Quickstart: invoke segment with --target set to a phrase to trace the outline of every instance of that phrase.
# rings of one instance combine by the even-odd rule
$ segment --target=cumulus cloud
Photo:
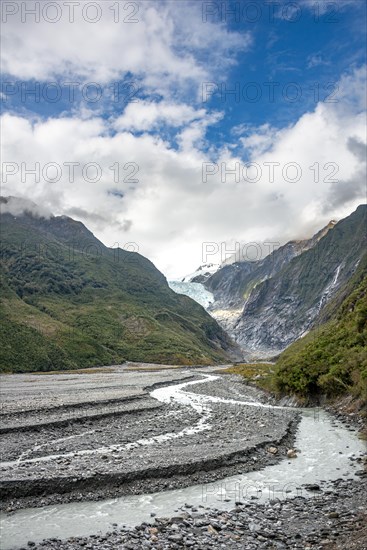
[[[251,43],[251,32],[240,33],[231,31],[221,22],[203,24],[200,3],[190,1],[174,2],[130,2],[130,8],[123,3],[105,0],[93,3],[99,7],[100,13],[91,7],[87,11],[82,1],[71,10],[67,3],[59,3],[59,18],[52,24],[49,19],[55,17],[55,8],[42,12],[44,8],[40,2],[40,20],[35,25],[35,16],[24,14],[26,2],[19,3],[17,13],[7,15],[2,44],[1,59],[3,72],[22,80],[33,79],[43,81],[59,79],[70,80],[75,83],[79,80],[104,84],[121,79],[127,75],[132,77],[157,94],[169,94],[173,85],[179,84],[182,91],[192,93],[192,87],[213,76],[215,72],[222,72],[235,62],[234,52],[247,50]],[[99,18],[94,22],[90,22],[94,17]]]
[[[280,136],[280,131],[267,123],[255,128],[250,126],[241,129],[237,128],[235,134],[244,133],[247,135],[240,137],[240,141],[251,158],[254,158],[265,152],[271,148],[276,138]]]
[[[360,70],[341,78],[340,85],[341,95],[339,103],[321,103],[311,112],[305,114],[294,124],[276,131],[267,126],[256,129],[242,143],[250,149],[243,156],[260,167],[260,175],[253,171],[245,171],[248,179],[244,178],[244,158],[235,156],[226,148],[216,152],[202,146],[208,121],[215,122],[210,116],[191,121],[191,111],[183,109],[185,124],[179,131],[182,146],[175,148],[155,134],[133,135],[127,128],[126,119],[120,130],[111,131],[117,122],[98,117],[86,119],[71,117],[30,120],[18,115],[4,114],[1,120],[4,140],[2,156],[7,172],[18,169],[14,175],[8,175],[3,185],[4,193],[29,197],[58,214],[67,214],[84,221],[107,246],[117,242],[122,246],[128,241],[137,243],[141,253],[152,259],[162,271],[171,276],[179,276],[197,267],[204,260],[222,260],[229,256],[235,242],[269,241],[282,243],[295,237],[307,237],[331,219],[348,215],[365,197],[364,189],[365,175],[361,160],[365,143],[365,118],[362,103],[363,93],[360,89]],[[31,174],[22,177],[21,162],[33,170],[37,161],[40,166],[40,179]],[[51,165],[45,179],[41,168],[50,163],[57,163],[62,169],[60,180],[50,181],[58,175]],[[93,166],[83,174],[83,168],[90,163],[97,163],[101,171],[99,181],[92,181],[96,175]],[[219,254],[203,258],[203,250],[214,250]],[[70,177],[70,163],[75,163],[73,178]],[[298,178],[296,169],[288,164],[295,164],[301,169]],[[274,167],[274,178],[271,177],[269,165]],[[209,172],[205,182],[203,166]],[[158,105],[155,113],[165,112]],[[236,162],[239,166],[239,179],[236,174]],[[223,242],[227,243],[226,249],[219,247]],[[206,243],[216,243],[211,249]]]
[[[336,208],[340,208],[356,199],[359,200],[362,196],[365,200],[367,197],[366,171],[367,153],[367,144],[356,138],[350,137],[347,143],[347,147],[351,153],[355,156],[358,162],[355,172],[345,179],[334,181],[330,187],[323,203],[323,212],[326,213],[333,212]]]
[[[159,102],[147,101],[130,103],[126,108],[123,114],[115,120],[114,127],[118,130],[147,131],[158,127],[160,125],[164,124],[175,127],[179,127],[198,119],[202,119],[206,113],[205,109],[201,109],[197,110],[191,106],[186,104],[180,104],[164,101]]]

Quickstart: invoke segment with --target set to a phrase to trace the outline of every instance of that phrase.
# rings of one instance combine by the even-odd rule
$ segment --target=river
[[[65,538],[77,536],[84,536],[112,530],[112,524],[133,526],[145,521],[151,521],[151,513],[161,516],[173,516],[177,508],[187,503],[197,506],[201,505],[224,509],[232,509],[235,501],[244,500],[255,496],[260,500],[279,498],[283,499],[298,495],[309,496],[310,494],[301,485],[308,483],[317,483],[323,480],[334,480],[338,478],[353,478],[356,466],[349,458],[353,455],[360,455],[366,452],[367,446],[365,442],[358,438],[355,432],[349,430],[322,409],[304,409],[298,431],[295,446],[300,451],[296,460],[284,459],[275,465],[269,466],[261,470],[225,478],[217,482],[156,493],[128,496],[99,501],[77,502],[19,510],[12,513],[1,515],[1,549],[8,550],[26,546],[28,541],[38,542],[46,538]],[[245,403],[244,401],[227,400],[215,397],[190,392],[190,385],[203,382],[201,381],[187,382],[157,389],[151,392],[152,397],[164,402],[175,402],[191,407],[203,414],[200,424],[192,428],[200,431],[208,420],[207,415],[211,401]],[[267,406],[250,399],[245,404],[257,407]],[[205,375],[206,380],[211,381],[219,377]]]

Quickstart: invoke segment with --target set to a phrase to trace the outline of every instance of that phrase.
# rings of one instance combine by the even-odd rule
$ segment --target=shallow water
[[[20,510],[10,514],[1,514],[1,549],[6,550],[26,545],[29,540],[37,542],[50,537],[64,538],[87,535],[110,531],[113,524],[133,526],[145,521],[151,521],[150,513],[154,512],[158,516],[174,515],[177,508],[187,503],[197,506],[208,506],[220,509],[232,509],[235,502],[257,497],[260,501],[276,498],[282,499],[300,495],[313,497],[300,485],[341,478],[352,478],[357,467],[349,458],[354,454],[358,456],[366,452],[367,443],[359,439],[355,433],[348,430],[323,410],[306,409],[302,411],[302,419],[299,426],[295,446],[300,451],[296,459],[285,459],[275,465],[267,467],[260,471],[232,476],[216,482],[156,493],[123,497],[96,502],[78,502]],[[227,400],[191,393],[188,388],[200,380],[157,389],[152,392],[152,396],[166,402],[173,400],[193,407],[202,414],[201,426],[210,427],[210,401],[218,401],[257,406],[265,406],[249,398],[247,401]],[[215,376],[206,376],[206,380],[214,380]]]

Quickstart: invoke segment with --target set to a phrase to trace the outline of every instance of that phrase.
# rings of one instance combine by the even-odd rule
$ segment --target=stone
[[[179,542],[183,540],[183,536],[180,534],[173,534],[168,536],[168,540],[172,541],[173,542]]]
[[[211,525],[209,525],[208,528],[207,527],[209,533],[213,535],[217,535],[218,533],[216,529]]]
[[[287,457],[290,458],[297,458],[298,455],[297,454],[295,449],[289,449],[287,452]]]
[[[306,484],[305,487],[307,490],[312,491],[320,491],[321,489],[319,485],[315,483],[316,484]]]

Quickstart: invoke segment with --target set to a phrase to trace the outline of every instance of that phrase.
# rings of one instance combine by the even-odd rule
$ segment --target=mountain
[[[312,247],[316,241],[320,239],[327,231],[335,225],[336,221],[331,221],[326,227],[310,239],[302,241],[292,241],[281,247],[264,259],[257,261],[248,258],[246,243],[239,247],[238,251],[224,260],[221,264],[215,263],[208,263],[200,265],[194,272],[187,275],[180,280],[184,283],[205,283],[207,287],[211,292],[216,291],[217,297],[217,303],[225,303],[228,299],[231,304],[236,297],[239,303],[243,302],[243,294],[246,294],[247,275],[253,271],[260,271],[262,280],[270,276],[277,271],[284,262],[290,261],[291,258],[305,250]],[[262,256],[267,256],[267,247],[260,243],[257,246],[260,247]]]
[[[1,335],[0,370],[7,371],[47,370],[119,363],[125,360],[185,364],[206,364],[226,361],[234,346],[227,335],[199,304],[185,296],[177,294],[170,289],[165,278],[150,261],[137,253],[106,247],[81,223],[65,216],[47,216],[34,204],[25,205],[13,198],[2,198],[1,231],[2,242],[0,279],[1,283]]]
[[[209,264],[204,264],[198,267],[196,271],[182,278],[181,282],[185,283],[189,282],[198,283],[203,283],[210,277],[220,268],[220,264],[208,263]]]
[[[261,260],[237,262],[224,266],[205,281],[205,287],[214,294],[214,301],[209,309],[214,317],[219,320],[226,329],[231,332],[240,318],[246,303],[255,287],[264,281],[271,278],[284,268],[292,259],[313,247],[331,229],[335,226],[336,221],[332,221],[310,239],[305,240],[291,241],[277,249]]]
[[[210,308],[214,315],[242,347],[250,353],[264,357],[276,355],[311,328],[315,319],[324,305],[329,302],[336,292],[353,274],[366,248],[366,206],[362,205],[347,218],[337,223],[332,222],[310,240],[289,242],[259,262],[243,262],[224,267],[206,281],[205,285],[214,295],[215,301]]]
[[[295,342],[281,354],[276,364],[275,381],[279,390],[283,393],[291,393],[303,396],[322,394],[333,396],[349,393],[367,403],[367,253],[362,259],[356,272],[321,312],[315,321],[315,327],[304,337]]]

